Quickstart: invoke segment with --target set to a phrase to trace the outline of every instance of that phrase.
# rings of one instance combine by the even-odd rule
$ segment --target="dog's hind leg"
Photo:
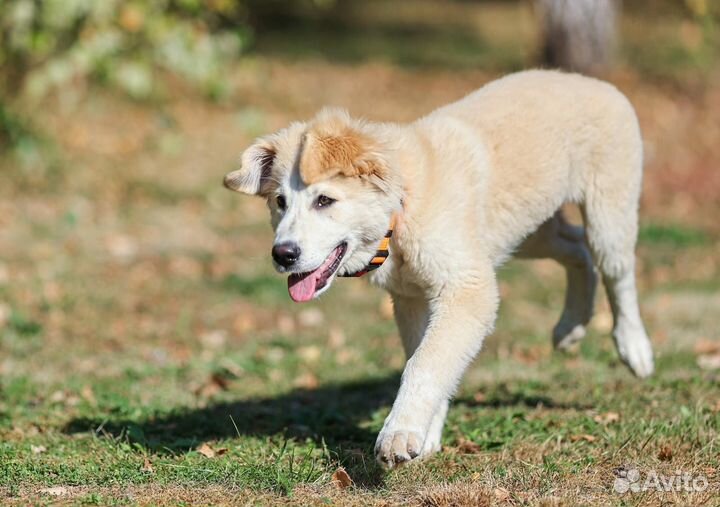
[[[585,196],[585,202],[581,206],[586,223],[588,241],[596,263],[602,274],[614,318],[613,336],[620,358],[638,377],[647,377],[653,372],[654,366],[652,347],[640,316],[635,277],[635,249],[638,227],[638,206],[641,178],[641,159],[629,156],[630,164],[621,155],[621,150],[610,155],[613,160],[608,160],[595,170]],[[641,149],[637,147],[637,153],[641,153]]]
[[[407,359],[410,359],[419,345],[427,328],[429,317],[428,303],[422,298],[409,298],[397,296],[393,296],[393,309]],[[420,457],[425,457],[441,450],[441,439],[449,404],[445,399],[434,415],[424,443],[420,452]]]
[[[591,255],[586,245],[583,228],[566,223],[560,211],[540,226],[537,231],[524,241],[517,252],[517,258],[552,258],[561,264],[566,270],[567,287],[564,308],[560,318],[553,330],[553,343],[556,348],[565,349],[584,337],[586,331],[585,327],[592,317],[597,279]]]

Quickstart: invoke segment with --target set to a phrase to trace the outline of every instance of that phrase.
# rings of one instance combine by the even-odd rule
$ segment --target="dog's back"
[[[513,231],[513,237],[506,240],[510,244],[533,231],[565,202],[581,203],[593,198],[591,194],[595,191],[623,192],[627,195],[618,197],[621,201],[638,202],[642,169],[642,142],[635,112],[626,97],[610,84],[589,77],[552,71],[533,70],[514,74],[493,82],[460,100],[437,110],[417,122],[419,127],[450,121],[466,130],[465,139],[472,137],[484,147],[488,161],[487,173],[482,175],[485,221],[489,229]],[[461,145],[445,145],[448,151],[463,150]],[[599,183],[603,189],[593,188]]]

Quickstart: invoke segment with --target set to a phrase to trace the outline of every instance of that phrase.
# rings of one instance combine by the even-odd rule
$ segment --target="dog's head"
[[[225,186],[236,191],[266,198],[275,234],[272,255],[275,267],[280,273],[289,273],[288,284],[290,295],[294,301],[308,301],[325,292],[338,274],[352,273],[363,269],[374,256],[378,243],[386,233],[392,213],[399,207],[400,197],[389,159],[390,152],[382,135],[382,127],[352,119],[344,110],[329,109],[322,111],[309,123],[295,123],[277,133],[259,139],[242,154],[241,168],[226,175],[224,181]]]

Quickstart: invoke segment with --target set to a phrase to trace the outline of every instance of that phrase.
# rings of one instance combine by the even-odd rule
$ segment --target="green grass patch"
[[[640,244],[669,246],[679,248],[706,245],[711,241],[709,236],[704,231],[683,225],[659,224],[650,224],[641,226],[638,238]]]

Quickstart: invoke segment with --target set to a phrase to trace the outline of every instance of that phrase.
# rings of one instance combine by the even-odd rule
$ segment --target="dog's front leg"
[[[436,297],[429,301],[430,319],[424,335],[418,347],[406,363],[398,395],[378,437],[375,449],[376,458],[385,466],[392,467],[431,452],[433,446],[425,446],[429,434],[438,432],[436,428],[432,428],[433,422],[446,409],[448,400],[454,393],[465,369],[480,349],[484,336],[492,329],[498,305],[498,295],[494,272],[489,268],[481,272],[475,272],[458,277],[463,283],[458,287],[445,286]]]

